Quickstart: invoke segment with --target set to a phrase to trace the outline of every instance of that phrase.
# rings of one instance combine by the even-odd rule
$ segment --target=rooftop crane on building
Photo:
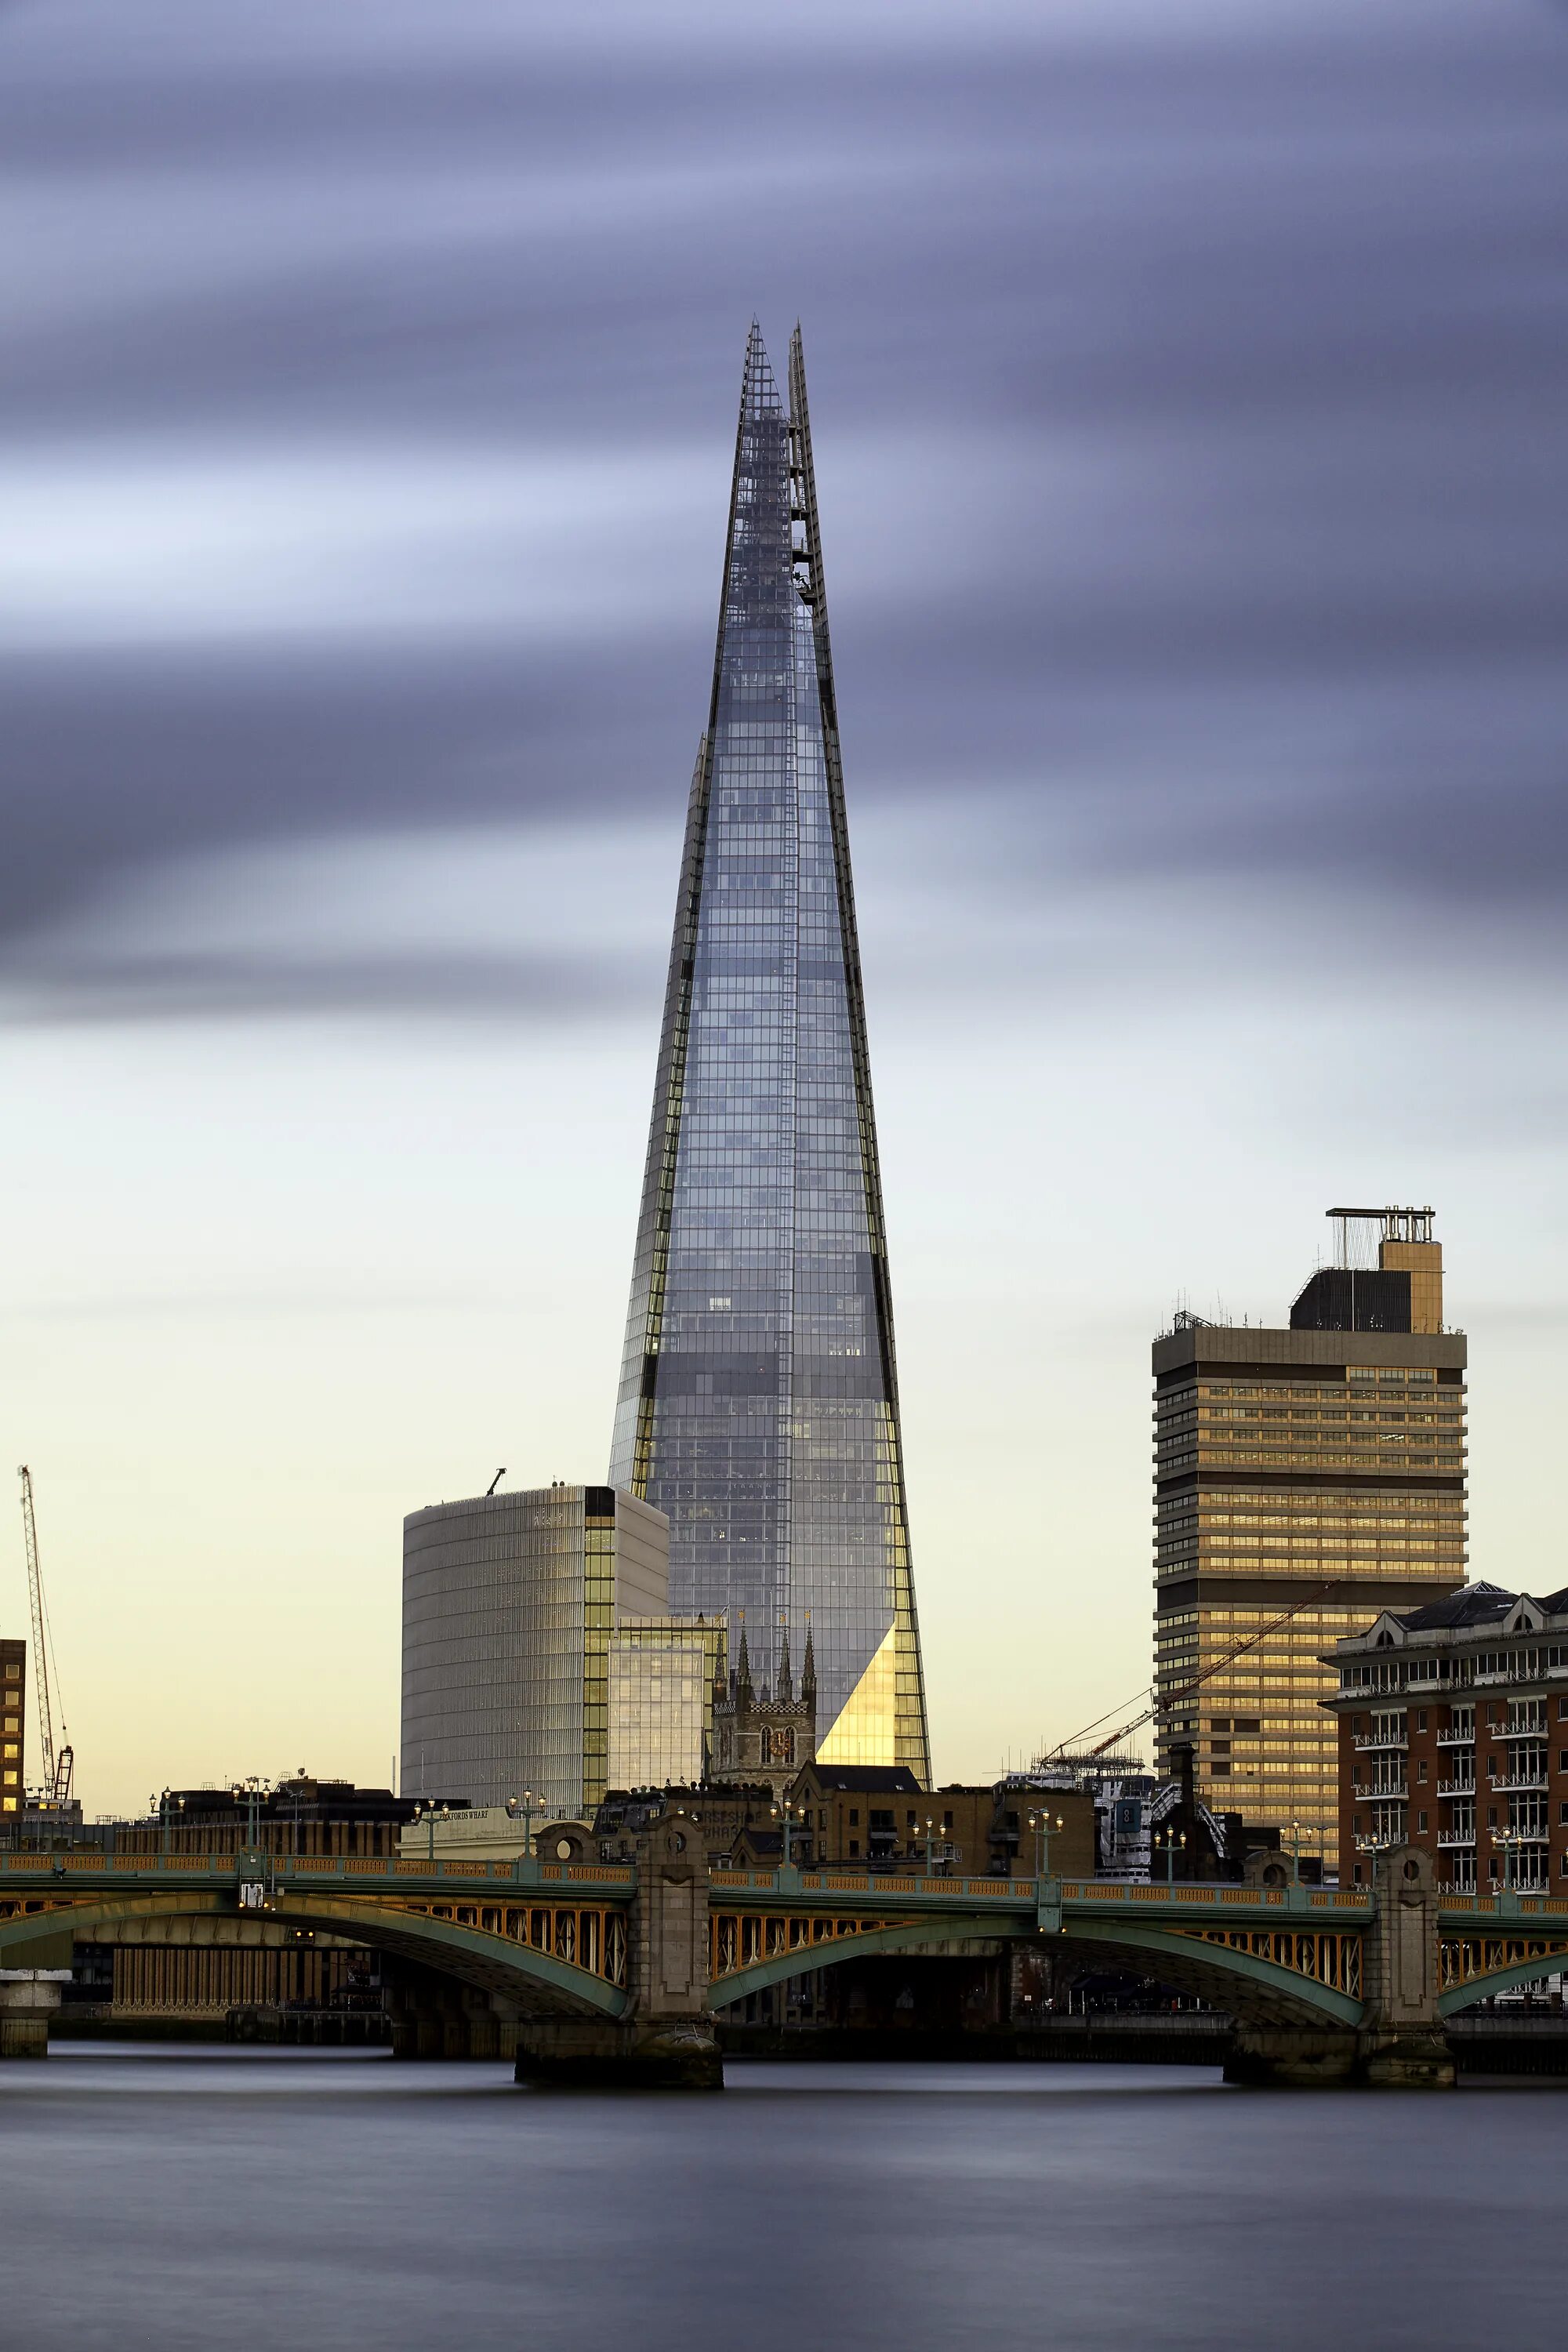
[[[1091,1759],[1113,1748],[1163,1711],[1186,1699],[1241,1655],[1258,1645],[1268,1635],[1309,1608],[1319,1603],[1344,1580],[1335,1578],[1321,1583],[1256,1632],[1248,1634],[1214,1660],[1190,1681],[1154,1699],[1141,1711],[1087,1752]],[[1044,1769],[1068,1753],[1074,1743],[1064,1742],[1036,1759],[1035,1769]],[[1099,1726],[1094,1723],[1077,1735],[1079,1739]]]
[[[58,1805],[70,1801],[75,1757],[61,1712],[61,1746],[56,1752],[50,1673],[52,1643],[39,1563],[32,1481],[29,1466],[21,1465],[19,1471],[43,1767],[42,1790],[47,1801]],[[58,1681],[57,1664],[54,1680]]]

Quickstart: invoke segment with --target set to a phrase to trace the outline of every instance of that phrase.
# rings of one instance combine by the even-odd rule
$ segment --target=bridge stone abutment
[[[718,2091],[723,2085],[721,2059],[707,2000],[709,1986],[709,1880],[704,1843],[696,1830],[677,1817],[658,1822],[637,1841],[636,1889],[629,1920],[626,2008],[619,2017],[528,2017],[518,2023],[517,2080],[561,2085]]]
[[[1430,1856],[1415,1846],[1401,1845],[1381,1852],[1374,1865],[1374,1905],[1363,1937],[1362,1968],[1363,2018],[1356,2028],[1238,2025],[1225,2071],[1226,2081],[1274,2086],[1453,2087],[1457,2072],[1439,2011],[1438,1900]]]

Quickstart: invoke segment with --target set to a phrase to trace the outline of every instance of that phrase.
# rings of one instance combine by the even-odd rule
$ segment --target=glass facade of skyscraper
[[[798,331],[792,343],[787,408],[754,327],[747,349],[710,715],[692,785],[610,1475],[670,1517],[670,1607],[745,1620],[760,1671],[782,1624],[815,1632],[823,1760],[907,1766],[928,1778],[925,1710],[910,1570],[888,1273],[805,382]]]
[[[621,1790],[691,1784],[707,1779],[716,1679],[722,1674],[728,1651],[722,1621],[674,1617],[639,1618],[622,1615],[611,1632],[608,1647],[608,1787]]]

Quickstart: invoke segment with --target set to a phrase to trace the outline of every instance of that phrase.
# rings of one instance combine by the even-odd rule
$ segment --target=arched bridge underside
[[[986,1941],[1026,1939],[1060,1959],[1151,1977],[1258,2024],[1356,2024],[1362,2013],[1360,1932],[1165,1928],[1131,1922],[1070,1918],[1043,1930],[1034,1915],[1018,1919],[984,1912],[849,1923],[830,1937],[820,1936],[821,1921],[795,1916],[714,1913],[710,2005],[717,2010],[805,1972],[865,1956],[918,1954]],[[816,1937],[801,1934],[802,1927],[818,1928]]]
[[[278,1941],[279,1929],[323,1934],[383,1951],[507,2000],[525,2012],[617,2019],[626,2009],[626,1906],[578,1901],[465,1903],[401,1894],[389,1899],[311,1889],[307,1893],[278,1892],[264,1912],[237,1912],[233,1885],[227,1888],[143,1889],[109,1895],[50,1895],[16,1905],[0,1897],[0,1969],[28,1967],[30,1951],[67,1934],[86,1940],[121,1941],[136,1927],[152,1931],[142,1939],[227,1944]]]

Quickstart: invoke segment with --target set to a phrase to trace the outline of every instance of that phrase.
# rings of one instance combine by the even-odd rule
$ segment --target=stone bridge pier
[[[1358,2085],[1406,2088],[1453,2087],[1457,2072],[1439,2010],[1438,1898],[1430,1855],[1411,1844],[1381,1851],[1374,1864],[1375,1905],[1363,1939],[1363,2016],[1358,2027],[1238,2023],[1225,2071],[1226,2081],[1281,2087]]]
[[[700,1835],[677,1819],[655,1822],[637,1842],[636,1890],[629,1920],[626,2000],[620,2015],[525,2017],[517,2027],[516,2080],[563,2085],[627,2086],[691,2090],[721,2090],[723,2067],[707,2000],[709,1987],[709,1884],[706,1854]]]
[[[71,1970],[68,1962],[64,1968],[37,1968],[0,1969],[0,2059],[42,2059],[47,2056],[49,2024],[60,2007],[64,1987],[70,1979]]]

